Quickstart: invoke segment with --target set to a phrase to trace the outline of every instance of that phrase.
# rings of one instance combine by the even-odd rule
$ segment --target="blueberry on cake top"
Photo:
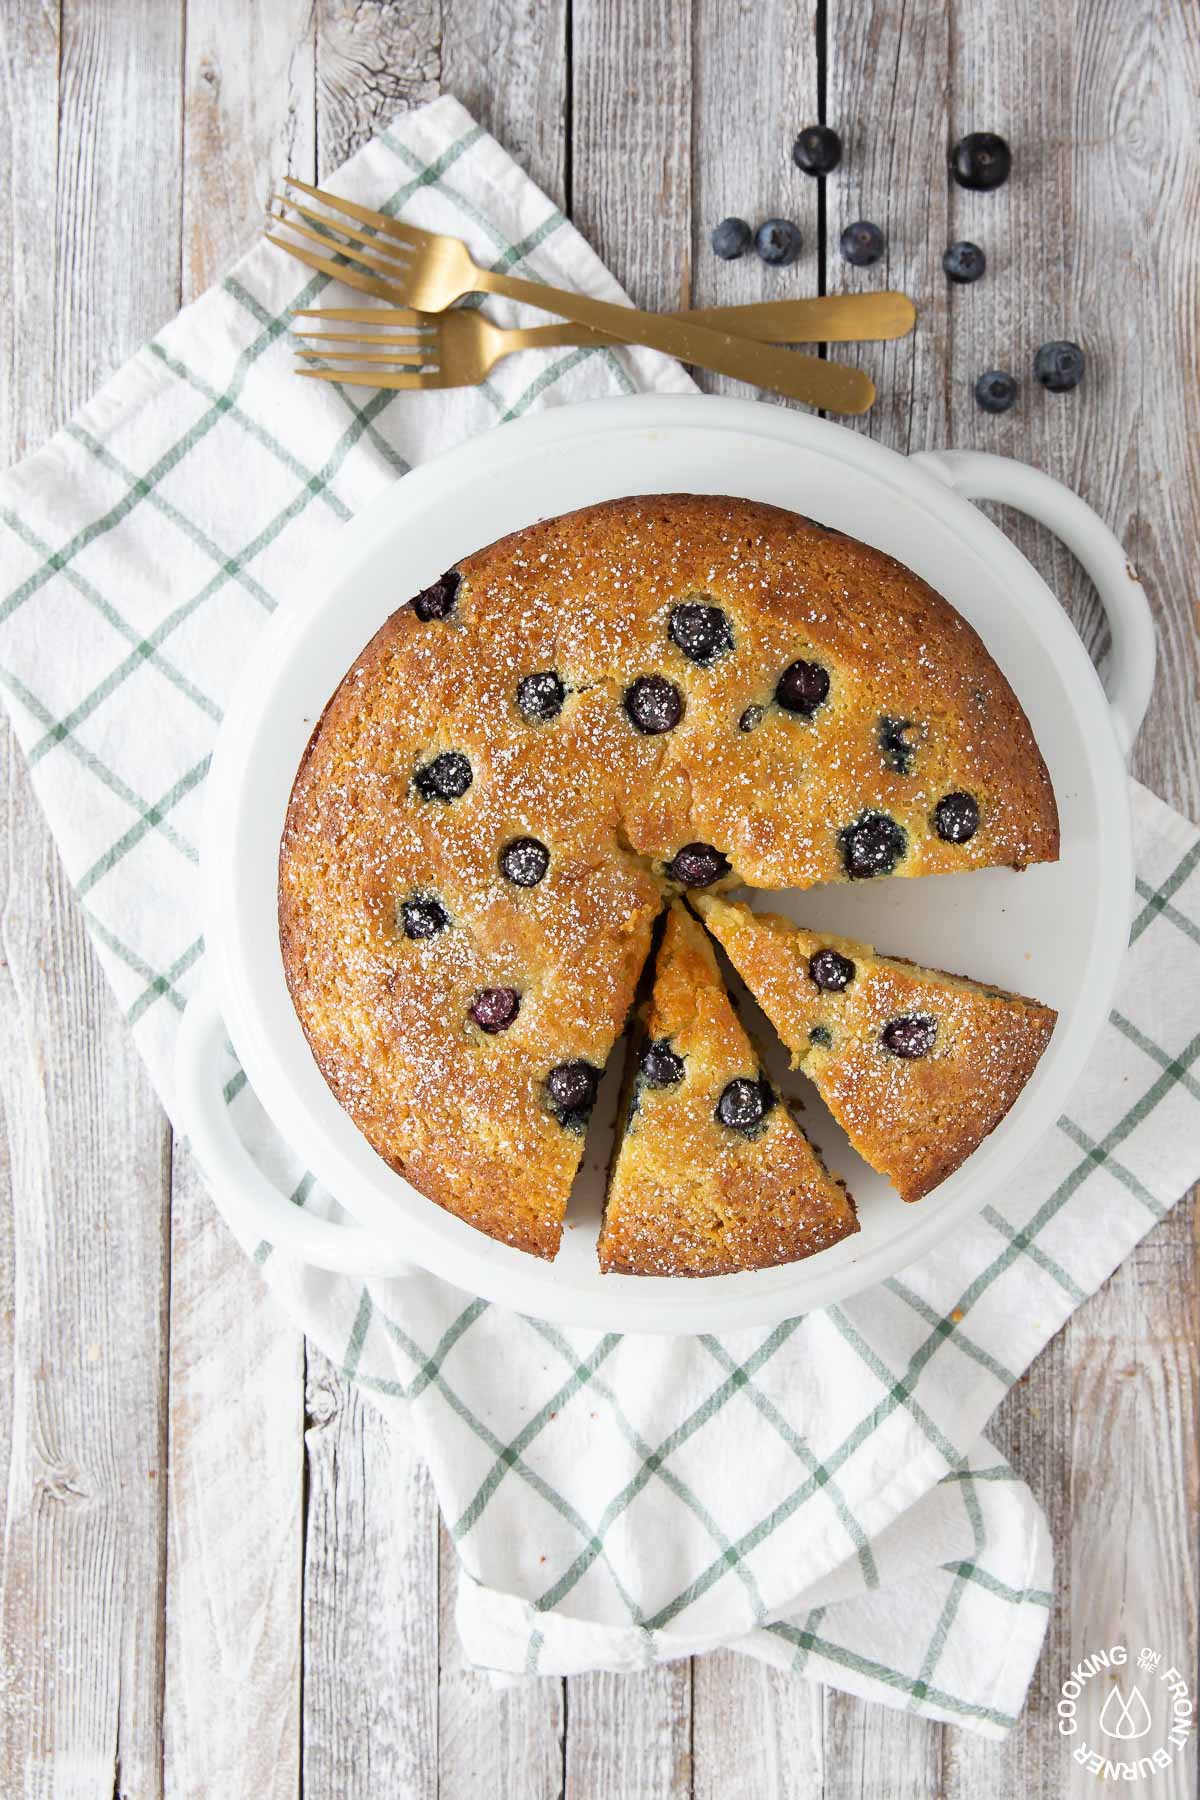
[[[312,736],[291,794],[279,864],[280,937],[290,995],[328,1085],[380,1155],[428,1197],[499,1240],[553,1257],[598,1077],[630,1009],[656,913],[672,894],[706,895],[738,881],[769,888],[1030,863],[1057,856],[1058,823],[1048,775],[1019,702],[971,627],[917,576],[880,552],[784,510],[738,499],[682,495],[617,500],[533,525],[460,561],[387,620],[342,681]]]
[[[652,992],[631,1042],[626,1071],[626,1099],[612,1165],[598,1248],[601,1270],[638,1275],[700,1276],[767,1267],[809,1256],[859,1229],[844,1186],[827,1173],[813,1147],[762,1074],[757,1055],[729,1000],[707,935],[679,901],[671,905],[655,966]]]
[[[696,902],[706,922],[791,1053],[792,1064],[809,1077],[861,1156],[892,1182],[905,1200],[918,1200],[952,1173],[1006,1115],[1031,1075],[1052,1034],[1056,1013],[1038,1002],[878,953],[865,944],[804,929],[777,915],[701,895]]]

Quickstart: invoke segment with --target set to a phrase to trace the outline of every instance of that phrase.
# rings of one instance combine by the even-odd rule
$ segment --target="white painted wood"
[[[164,1784],[168,1795],[251,1794],[273,1799],[300,1793],[304,1370],[302,1337],[278,1315],[260,1276],[222,1225],[187,1146],[176,1143],[173,1157],[170,1332],[168,1548],[163,1730]],[[314,51],[308,2],[249,11],[230,0],[192,0],[188,8],[184,87],[182,276],[185,301],[202,291],[257,233],[269,194],[285,168],[309,179],[313,173]]]
[[[15,1796],[159,1795],[168,1193],[165,1128],[120,1017],[105,990],[24,777],[17,780],[4,921],[6,964],[4,1088],[12,1183],[13,1385],[1,1401],[11,1432],[0,1605],[0,1791]],[[9,8],[5,23],[6,113],[22,115],[5,165],[16,197],[6,243],[19,310],[6,330],[16,416],[9,449],[30,448],[177,304],[180,11],[138,7],[66,6],[60,11]],[[95,230],[120,209],[126,218],[154,220],[159,255],[141,260],[128,255],[128,234]]]
[[[721,1800],[740,1793],[790,1800],[820,1800],[825,1791],[824,1691],[819,1685],[724,1650],[693,1661],[693,1792],[696,1800]]]
[[[320,1353],[310,1346],[306,1403],[307,1486],[304,1585],[303,1760],[304,1794],[314,1800],[367,1800],[394,1794],[408,1800],[437,1800],[438,1576],[437,1513],[430,1483],[405,1435],[390,1429],[365,1396],[342,1380]]]
[[[692,1671],[700,1664],[685,1660],[630,1674],[599,1672],[571,1678],[567,1684],[567,1722],[564,1800],[601,1800],[608,1795],[628,1796],[628,1800],[687,1800],[693,1791],[692,1724]]]

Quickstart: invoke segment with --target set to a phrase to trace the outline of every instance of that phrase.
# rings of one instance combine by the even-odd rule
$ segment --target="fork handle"
[[[668,315],[684,322],[719,328],[750,340],[782,344],[795,343],[886,341],[904,336],[913,328],[917,312],[910,298],[899,291],[880,291],[687,309]],[[568,324],[507,331],[507,350],[596,345],[613,339],[586,326]]]
[[[702,366],[834,412],[859,415],[867,410],[875,397],[874,383],[863,370],[762,344],[676,318],[652,314],[493,271],[477,270],[473,282],[476,289],[504,295],[591,327],[610,338],[658,349],[686,364]]]

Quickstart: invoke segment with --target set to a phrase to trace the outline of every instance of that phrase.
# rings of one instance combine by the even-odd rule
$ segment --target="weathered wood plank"
[[[824,1690],[817,1684],[726,1651],[695,1659],[693,1679],[694,1800],[722,1800],[742,1793],[779,1800],[818,1800],[825,1793]]]
[[[188,1148],[176,1142],[173,1156],[166,1650],[163,1717],[165,1786],[170,1795],[249,1794],[284,1798],[299,1792],[303,1464],[303,1348],[301,1336],[279,1316],[260,1277],[222,1225]],[[311,10],[306,1],[250,12],[228,0],[189,0],[184,81],[182,298],[192,299],[257,235],[265,202],[284,168],[311,179],[314,168],[314,59]]]
[[[431,1485],[406,1436],[391,1430],[359,1390],[343,1382],[319,1352],[309,1346],[306,1405],[307,1491],[304,1583],[305,1631],[303,1730],[304,1794],[315,1800],[350,1800],[394,1793],[408,1800],[435,1800],[437,1793],[438,1630],[436,1509]]]
[[[3,1010],[15,1252],[14,1374],[0,1633],[5,1682],[0,1708],[0,1788],[9,1795],[81,1797],[160,1793],[165,1337],[168,1201],[165,1128],[123,1024],[104,988],[23,773],[15,778],[4,928],[10,992]],[[16,407],[7,448],[20,454],[48,431],[177,304],[180,12],[141,4],[6,13],[5,57],[9,128],[19,133],[6,164],[16,205],[9,238],[15,307],[4,344]],[[127,235],[95,229],[119,212],[146,229],[159,255],[130,259]],[[36,258],[53,285],[32,274]]]
[[[441,88],[457,97],[473,116],[507,149],[525,171],[560,207],[564,205],[567,150],[566,114],[567,104],[566,70],[567,0],[459,0],[444,9],[441,66]]]
[[[497,1688],[487,1676],[466,1667],[453,1620],[459,1573],[458,1557],[444,1528],[440,1535],[440,1567],[439,1800],[477,1800],[480,1795],[519,1796],[521,1800],[562,1800],[567,1722],[563,1681],[548,1678]]]
[[[599,1672],[571,1678],[566,1685],[568,1700],[564,1800],[601,1800],[613,1794],[629,1800],[688,1800],[692,1792],[692,1671],[696,1663],[681,1660],[635,1674]]]
[[[317,52],[317,108],[318,170],[323,177],[337,168],[350,154],[396,114],[435,97],[439,90],[441,7],[438,0],[407,0],[403,6],[385,0],[315,0]]]

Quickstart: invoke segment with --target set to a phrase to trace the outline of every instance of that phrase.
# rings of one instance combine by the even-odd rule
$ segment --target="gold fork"
[[[374,229],[369,234],[289,200],[294,210],[326,228],[319,234],[285,218],[272,220],[342,256],[352,257],[372,273],[365,276],[328,256],[319,256],[268,232],[268,239],[332,278],[424,312],[440,312],[468,293],[488,292],[506,295],[598,330],[618,341],[645,344],[689,363],[713,369],[834,412],[856,414],[866,411],[875,397],[874,383],[864,371],[745,339],[684,320],[652,314],[478,267],[460,240],[424,231],[289,178],[287,183]],[[351,243],[333,243],[325,233],[332,227]]]
[[[484,379],[500,358],[521,350],[569,346],[588,347],[614,343],[614,339],[584,326],[567,324],[505,331],[474,310],[424,314],[405,308],[375,307],[296,309],[293,316],[321,322],[371,327],[369,331],[294,330],[293,335],[308,343],[362,346],[365,354],[340,350],[300,351],[306,359],[372,364],[418,365],[429,378],[418,385],[471,385]],[[873,292],[696,309],[681,316],[732,330],[736,335],[766,342],[877,341],[899,338],[912,329],[917,314],[910,298],[897,291]],[[371,385],[368,374],[341,376],[348,384]],[[338,379],[335,371],[310,370],[311,375]]]

